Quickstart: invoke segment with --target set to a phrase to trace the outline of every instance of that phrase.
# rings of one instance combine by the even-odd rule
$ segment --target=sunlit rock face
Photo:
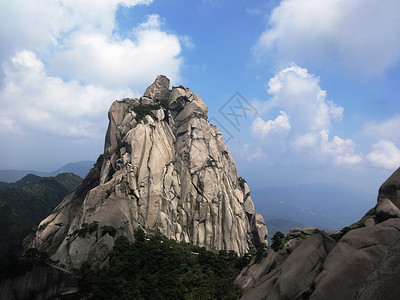
[[[133,241],[135,228],[141,227],[148,232],[159,232],[169,238],[205,247],[210,250],[232,250],[242,254],[266,245],[267,230],[261,215],[255,213],[248,186],[238,175],[233,159],[218,128],[207,121],[208,109],[200,97],[187,88],[180,86],[169,89],[169,79],[160,74],[140,99],[124,99],[113,103],[109,110],[109,125],[106,135],[104,153],[75,192],[68,196],[39,226],[31,246],[49,251],[55,261],[67,268],[78,267],[83,260],[99,265],[107,262],[107,257],[112,248],[116,236],[123,234]]]

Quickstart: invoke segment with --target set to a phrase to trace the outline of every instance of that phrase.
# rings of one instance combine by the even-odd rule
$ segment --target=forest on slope
[[[72,173],[63,173],[53,177],[42,177],[30,174],[15,183],[3,184],[0,194],[0,254],[10,251],[17,252],[22,250],[22,241],[31,231],[33,226],[39,224],[42,219],[49,215],[54,208],[60,203],[63,198],[74,190],[83,179]]]

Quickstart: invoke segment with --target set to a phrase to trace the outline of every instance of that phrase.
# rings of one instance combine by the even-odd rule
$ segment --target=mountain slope
[[[233,159],[224,142],[220,130],[207,121],[207,107],[200,98],[189,89],[181,86],[169,89],[169,79],[164,76],[159,76],[140,99],[124,99],[113,103],[109,111],[109,125],[106,135],[104,152],[77,190],[66,198],[40,225],[32,246],[50,252],[52,259],[68,268],[79,267],[83,260],[101,266],[106,262],[117,235],[126,235],[130,241],[134,241],[134,230],[140,226],[148,232],[159,232],[169,238],[194,244],[212,250],[233,250],[240,255],[267,244],[266,237],[267,231],[262,216],[255,213],[248,186],[238,175]]]
[[[7,189],[0,191],[0,253],[10,250],[22,250],[21,240],[30,232],[33,225],[37,224],[41,219],[47,215],[60,203],[63,198],[78,186],[82,179],[76,175],[71,173],[60,174],[55,177],[49,177],[45,178],[34,175],[28,175],[17,182],[9,185]]]
[[[242,287],[248,290],[241,299],[245,300],[249,299],[316,299],[332,300],[339,299],[361,299],[366,300],[381,299],[390,300],[398,299],[400,288],[399,264],[400,260],[400,167],[380,188],[376,206],[369,210],[360,221],[342,229],[340,233],[330,235],[316,228],[308,228],[292,230],[285,236],[274,236],[272,246],[268,249],[266,257],[258,264],[253,264],[243,270],[235,281]]]
[[[6,183],[13,183],[30,174],[35,175],[41,177],[52,177],[57,175],[61,173],[73,173],[83,178],[86,176],[89,171],[94,165],[95,161],[80,161],[78,162],[74,162],[66,164],[54,171],[50,172],[42,172],[30,170],[0,170],[0,189],[3,189],[7,187]]]

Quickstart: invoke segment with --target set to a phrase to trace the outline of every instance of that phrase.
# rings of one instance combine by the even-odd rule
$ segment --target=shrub
[[[348,232],[352,230],[350,227],[345,227],[341,229],[339,233],[335,234],[332,234],[331,237],[337,242]]]
[[[284,234],[279,231],[277,231],[272,238],[272,243],[271,248],[276,252],[281,249],[283,248],[284,243],[283,243],[285,236]]]
[[[115,237],[116,233],[116,228],[112,226],[106,226],[108,225],[104,226],[103,227],[102,236],[106,235],[104,234],[109,234],[110,236]]]
[[[145,240],[145,233],[141,227],[137,227],[139,228],[135,229],[134,234],[135,240],[138,241],[144,242]]]
[[[244,185],[246,182],[246,180],[244,178],[240,177],[238,179],[240,187],[243,189],[244,189]]]
[[[78,236],[83,237],[85,237],[88,233],[90,234],[96,231],[97,231],[98,227],[98,223],[97,221],[93,221],[93,222],[89,224],[87,223],[83,223],[81,229],[75,231],[74,234],[78,234]]]
[[[237,262],[249,259],[249,254],[240,259],[234,252],[222,251],[218,254],[196,246],[182,242],[178,243],[156,234],[150,239],[139,242],[144,233],[142,229],[136,228],[135,233],[136,240],[132,245],[126,237],[121,235],[116,238],[113,250],[110,255],[110,264],[101,269],[93,269],[88,263],[83,263],[79,271],[80,279],[79,283],[80,297],[87,299],[157,299],[223,299],[227,300],[240,298],[242,291],[232,283],[241,270],[241,265]]]
[[[88,229],[89,234],[93,233],[93,232],[97,231],[98,227],[98,221],[93,221],[93,222],[89,224]]]
[[[256,264],[260,263],[263,257],[266,256],[266,252],[265,248],[261,246],[262,247],[258,247],[256,251],[255,258],[256,256],[255,262]]]

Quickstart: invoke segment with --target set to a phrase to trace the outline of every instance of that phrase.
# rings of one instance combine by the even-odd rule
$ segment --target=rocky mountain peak
[[[163,75],[158,75],[156,79],[146,90],[144,94],[144,97],[146,97],[154,99],[159,99],[164,97],[169,91],[170,80],[167,77]]]
[[[104,152],[79,188],[64,200],[49,217],[42,221],[31,246],[50,252],[52,259],[69,268],[77,267],[85,260],[97,265],[106,263],[108,254],[111,250],[116,236],[123,234],[133,241],[135,228],[141,227],[149,234],[158,232],[172,239],[188,242],[214,250],[233,250],[242,255],[258,247],[265,247],[267,231],[262,216],[255,213],[248,186],[244,180],[239,180],[235,164],[218,128],[207,121],[208,108],[199,96],[183,86],[169,88],[169,79],[160,74],[153,84],[148,87],[143,97],[136,99],[128,98],[113,102],[109,110],[109,125],[106,135]]]

